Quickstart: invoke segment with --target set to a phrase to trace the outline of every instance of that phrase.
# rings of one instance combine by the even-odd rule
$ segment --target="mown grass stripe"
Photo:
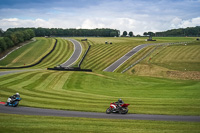
[[[103,51],[101,51],[101,54],[96,54],[95,58],[91,59],[91,62],[86,65],[87,66],[85,67],[90,66],[93,64],[95,63],[93,62],[96,62],[100,60],[102,58],[103,58],[109,54],[109,52],[116,50],[114,49],[115,50],[107,49]]]
[[[100,63],[99,62],[98,66],[94,63],[91,67],[94,69],[101,70],[104,68],[105,68],[104,65],[101,64],[104,63],[107,59],[111,65],[113,62],[122,56],[122,55],[117,52],[115,54],[111,55],[108,53],[103,54],[105,55],[100,56],[100,58],[98,58],[98,59]],[[108,52],[114,53],[112,52],[116,51],[127,50],[126,48],[121,49],[119,48],[115,48],[117,49],[113,49]],[[98,63],[95,61],[94,61],[94,62]],[[115,59],[115,60],[111,60],[114,59]],[[96,65],[97,67],[95,67]]]
[[[37,89],[41,90],[44,89],[44,90],[48,90],[51,88],[49,88],[52,82],[53,84],[53,82],[56,83],[54,81],[59,78],[60,75],[61,77],[62,73],[63,72],[52,72],[54,73],[50,73],[52,74],[44,79],[46,80],[42,80],[44,81],[38,86],[34,88]]]
[[[73,45],[67,41],[62,39],[58,39],[58,43],[59,45],[52,55],[48,57],[44,63],[39,66],[36,67],[53,67],[58,65],[61,64],[68,59],[70,55],[72,50],[71,47],[72,49],[71,45]]]
[[[46,72],[36,72],[38,73],[34,73],[36,74],[34,75],[28,79],[26,79],[19,83],[14,85],[9,85],[6,87],[17,88],[22,88],[23,90],[24,86],[30,85],[29,84],[33,83],[40,78],[41,75],[45,73]]]
[[[46,52],[48,52],[50,47],[48,46],[52,46],[51,42],[50,44],[48,43],[50,39],[52,42],[52,39],[42,38],[35,38],[38,40],[35,42],[33,42],[28,45],[25,46],[15,51],[9,55],[6,59],[7,64],[5,64],[5,62],[4,61],[0,62],[1,63],[11,67],[25,66],[24,65],[25,63],[26,67],[28,65],[33,64],[43,57]]]
[[[50,65],[50,63],[53,62],[51,61],[55,59],[56,61],[56,59],[59,54],[60,47],[59,49],[60,45],[59,41],[58,41],[56,49],[54,50],[50,56],[45,59],[44,63],[41,64],[42,67]],[[61,46],[62,48],[62,45]],[[56,54],[55,55],[55,53],[56,53]]]
[[[44,73],[36,80],[34,81],[36,82],[33,82],[28,85],[23,87],[23,88],[28,89],[32,89],[38,86],[44,82],[45,79],[46,81],[46,77],[47,78],[51,75],[53,74],[51,73]]]
[[[54,80],[49,86],[49,89],[54,90],[52,91],[56,90],[58,92],[63,92],[63,89],[62,88],[65,83],[66,81],[67,83],[68,77],[74,72],[69,72],[65,73],[67,72],[62,72],[62,74],[58,75],[57,76]]]
[[[27,80],[27,76],[29,76],[31,74],[35,74],[38,72],[23,72],[25,73],[13,74],[5,78],[4,76],[4,81],[3,79],[0,83],[1,86],[9,85],[11,83],[16,81],[17,80],[22,81],[23,80]],[[18,83],[17,81],[16,83]]]
[[[1,80],[0,84],[4,81],[8,80],[9,79],[16,78],[14,80],[19,76],[24,75],[22,74],[30,73],[28,72],[21,72],[23,73],[20,72],[18,73],[17,73],[6,75],[0,76],[0,82]],[[6,78],[5,79],[5,77],[6,77]]]

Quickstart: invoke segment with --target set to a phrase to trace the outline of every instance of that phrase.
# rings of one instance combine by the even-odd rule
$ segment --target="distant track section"
[[[126,61],[130,58],[135,54],[141,50],[142,49],[148,46],[155,45],[166,45],[181,44],[190,43],[193,41],[188,41],[190,42],[183,42],[167,43],[161,43],[145,44],[139,45],[134,48],[119,59],[115,62],[105,69],[102,71],[113,72],[119,67]]]
[[[102,71],[113,72],[126,61],[135,54],[142,49],[148,46],[153,45],[157,45],[155,43],[153,44],[144,44],[137,46],[130,51],[115,62],[105,69]]]
[[[82,52],[82,48],[81,44],[77,41],[73,39],[68,39],[73,43],[74,47],[74,52],[70,58],[64,63],[59,66],[64,67],[69,67],[73,65],[79,58]]]

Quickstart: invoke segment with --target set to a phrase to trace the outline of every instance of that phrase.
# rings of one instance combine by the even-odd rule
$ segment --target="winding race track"
[[[80,43],[77,41],[73,39],[68,39],[73,43],[74,47],[74,52],[70,58],[64,63],[59,66],[65,67],[69,67],[73,65],[73,63],[74,63],[78,60],[80,55],[81,55],[82,51],[82,47]]]
[[[131,57],[142,49],[148,46],[153,45],[159,45],[157,44],[141,44],[143,45],[139,45],[134,48],[119,59],[115,62],[105,69],[102,71],[113,72],[126,61]]]
[[[113,119],[125,119],[144,120],[149,120],[168,121],[181,121],[196,122],[200,122],[200,116],[181,116],[163,115],[158,115],[138,114],[128,114],[124,115],[120,114],[113,114],[99,113],[89,112],[69,111],[62,110],[48,109],[36,108],[19,106],[17,107],[12,107],[4,106],[1,101],[0,104],[0,113],[15,114],[28,115],[32,115],[51,116],[72,117],[77,117],[94,118]],[[133,49],[128,53],[117,61],[115,61],[119,63],[113,63],[111,66],[104,70],[105,71],[113,71],[129,58],[134,54],[140,50],[148,45],[156,45],[154,44],[143,44],[145,45],[140,45]],[[67,67],[73,64],[79,57],[82,51],[82,47],[81,47],[80,43],[74,40],[70,40],[73,42],[75,49],[74,53],[68,61],[62,64],[63,67]],[[12,71],[4,71],[0,72],[0,76],[13,73],[25,71],[32,71],[30,70],[16,70]]]
[[[70,117],[79,117],[90,118],[94,118],[113,119],[125,119],[144,120],[149,120],[168,121],[181,121],[200,122],[200,116],[179,116],[161,115],[154,115],[136,114],[128,114],[124,115],[120,114],[112,114],[100,113],[88,112],[70,111],[59,110],[49,109],[45,109],[28,107],[24,107],[20,106],[16,107],[10,107],[2,105],[0,105],[0,113],[16,114],[27,115],[36,115],[47,116],[51,116]]]

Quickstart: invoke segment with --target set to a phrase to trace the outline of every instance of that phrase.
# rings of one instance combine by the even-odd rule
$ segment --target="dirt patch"
[[[200,72],[194,71],[188,71],[184,72],[180,71],[168,71],[166,72],[168,77],[172,78],[185,79],[200,80]]]
[[[127,73],[132,75],[132,74],[140,76],[146,76],[157,77],[166,78],[175,79],[192,80],[200,80],[200,72],[198,71],[180,71],[172,70],[162,67],[156,65],[148,64],[139,64],[137,65],[128,71]]]
[[[130,73],[128,74],[132,73],[136,75],[143,76],[148,76],[159,77],[163,77],[167,76],[165,74],[165,72],[169,70],[166,68],[161,67],[149,64],[140,64],[142,65],[137,65],[127,73]]]

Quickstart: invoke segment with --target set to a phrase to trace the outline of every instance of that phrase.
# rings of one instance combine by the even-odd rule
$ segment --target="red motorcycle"
[[[106,111],[107,114],[113,113],[117,113],[124,114],[128,113],[128,106],[131,104],[125,104],[125,103],[119,106],[118,107],[115,103],[111,103],[110,106]]]

